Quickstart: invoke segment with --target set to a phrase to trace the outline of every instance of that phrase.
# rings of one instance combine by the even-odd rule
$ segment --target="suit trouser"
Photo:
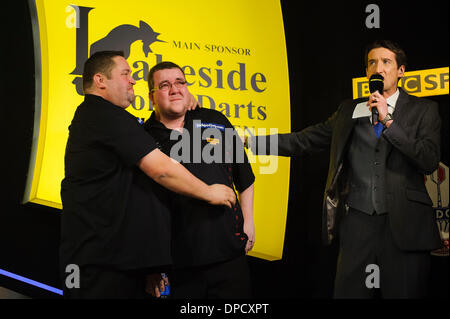
[[[377,215],[377,214],[370,215],[360,211],[350,208],[340,224],[340,248],[337,267],[334,296],[336,298],[373,298],[379,295],[383,298],[422,298],[427,297],[430,274],[431,257],[429,251],[403,251],[398,248],[393,240],[390,227],[388,214]],[[405,220],[405,228],[409,222]]]
[[[171,277],[172,297],[176,299],[197,299],[201,298],[216,299],[239,299],[251,297],[251,290],[249,269],[246,256],[241,256],[230,260],[207,265],[187,268],[175,270]]]

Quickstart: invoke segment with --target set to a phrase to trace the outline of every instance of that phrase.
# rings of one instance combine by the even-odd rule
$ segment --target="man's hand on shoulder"
[[[189,92],[187,108],[187,110],[195,110],[197,108],[201,108],[201,107],[198,103],[198,102],[194,96]]]

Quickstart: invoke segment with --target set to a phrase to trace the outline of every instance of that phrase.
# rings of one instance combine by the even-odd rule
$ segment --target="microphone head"
[[[384,83],[384,79],[382,75],[378,74],[374,74],[370,77],[369,82],[369,89],[370,93],[375,93],[373,92],[377,91],[381,94],[383,94]]]

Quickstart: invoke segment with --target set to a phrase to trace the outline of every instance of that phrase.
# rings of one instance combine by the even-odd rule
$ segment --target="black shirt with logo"
[[[171,264],[170,251],[170,215],[163,199],[167,192],[135,166],[141,158],[157,148],[155,141],[143,128],[136,118],[125,110],[95,95],[86,95],[84,102],[79,105],[69,128],[69,135],[65,156],[65,177],[61,185],[62,213],[60,259],[63,269],[67,264],[108,266],[120,269],[137,269]]]
[[[218,111],[202,108],[186,112],[183,133],[166,128],[163,124],[156,120],[154,113],[144,125],[145,129],[154,137],[161,151],[180,162],[194,175],[209,185],[214,184],[223,184],[242,192],[254,183],[255,178],[241,141],[235,132],[233,126],[223,114]],[[171,193],[170,207],[172,212],[172,255],[175,267],[179,268],[204,265],[228,260],[244,254],[247,236],[243,231],[243,215],[238,201],[233,208],[210,205],[203,201]]]

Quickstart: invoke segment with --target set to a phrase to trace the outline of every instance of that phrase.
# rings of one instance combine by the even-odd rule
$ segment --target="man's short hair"
[[[100,51],[95,53],[86,61],[84,65],[83,78],[83,91],[85,91],[91,87],[93,83],[93,78],[95,74],[100,73],[104,74],[109,80],[111,75],[111,71],[115,65],[113,58],[117,56],[121,56],[124,57],[124,51]]]
[[[148,83],[149,91],[152,91],[154,88],[154,82],[153,77],[154,73],[160,70],[178,68],[183,73],[183,77],[185,74],[182,68],[178,65],[172,62],[168,61],[164,61],[157,64],[151,68],[149,72],[147,77]]]
[[[396,60],[397,64],[397,68],[400,68],[400,66],[404,65],[406,69],[407,62],[407,58],[406,55],[404,51],[398,44],[393,41],[389,40],[377,40],[367,45],[365,51],[365,63],[366,69],[368,66],[368,55],[371,50],[378,48],[385,48],[393,52],[395,55]]]

